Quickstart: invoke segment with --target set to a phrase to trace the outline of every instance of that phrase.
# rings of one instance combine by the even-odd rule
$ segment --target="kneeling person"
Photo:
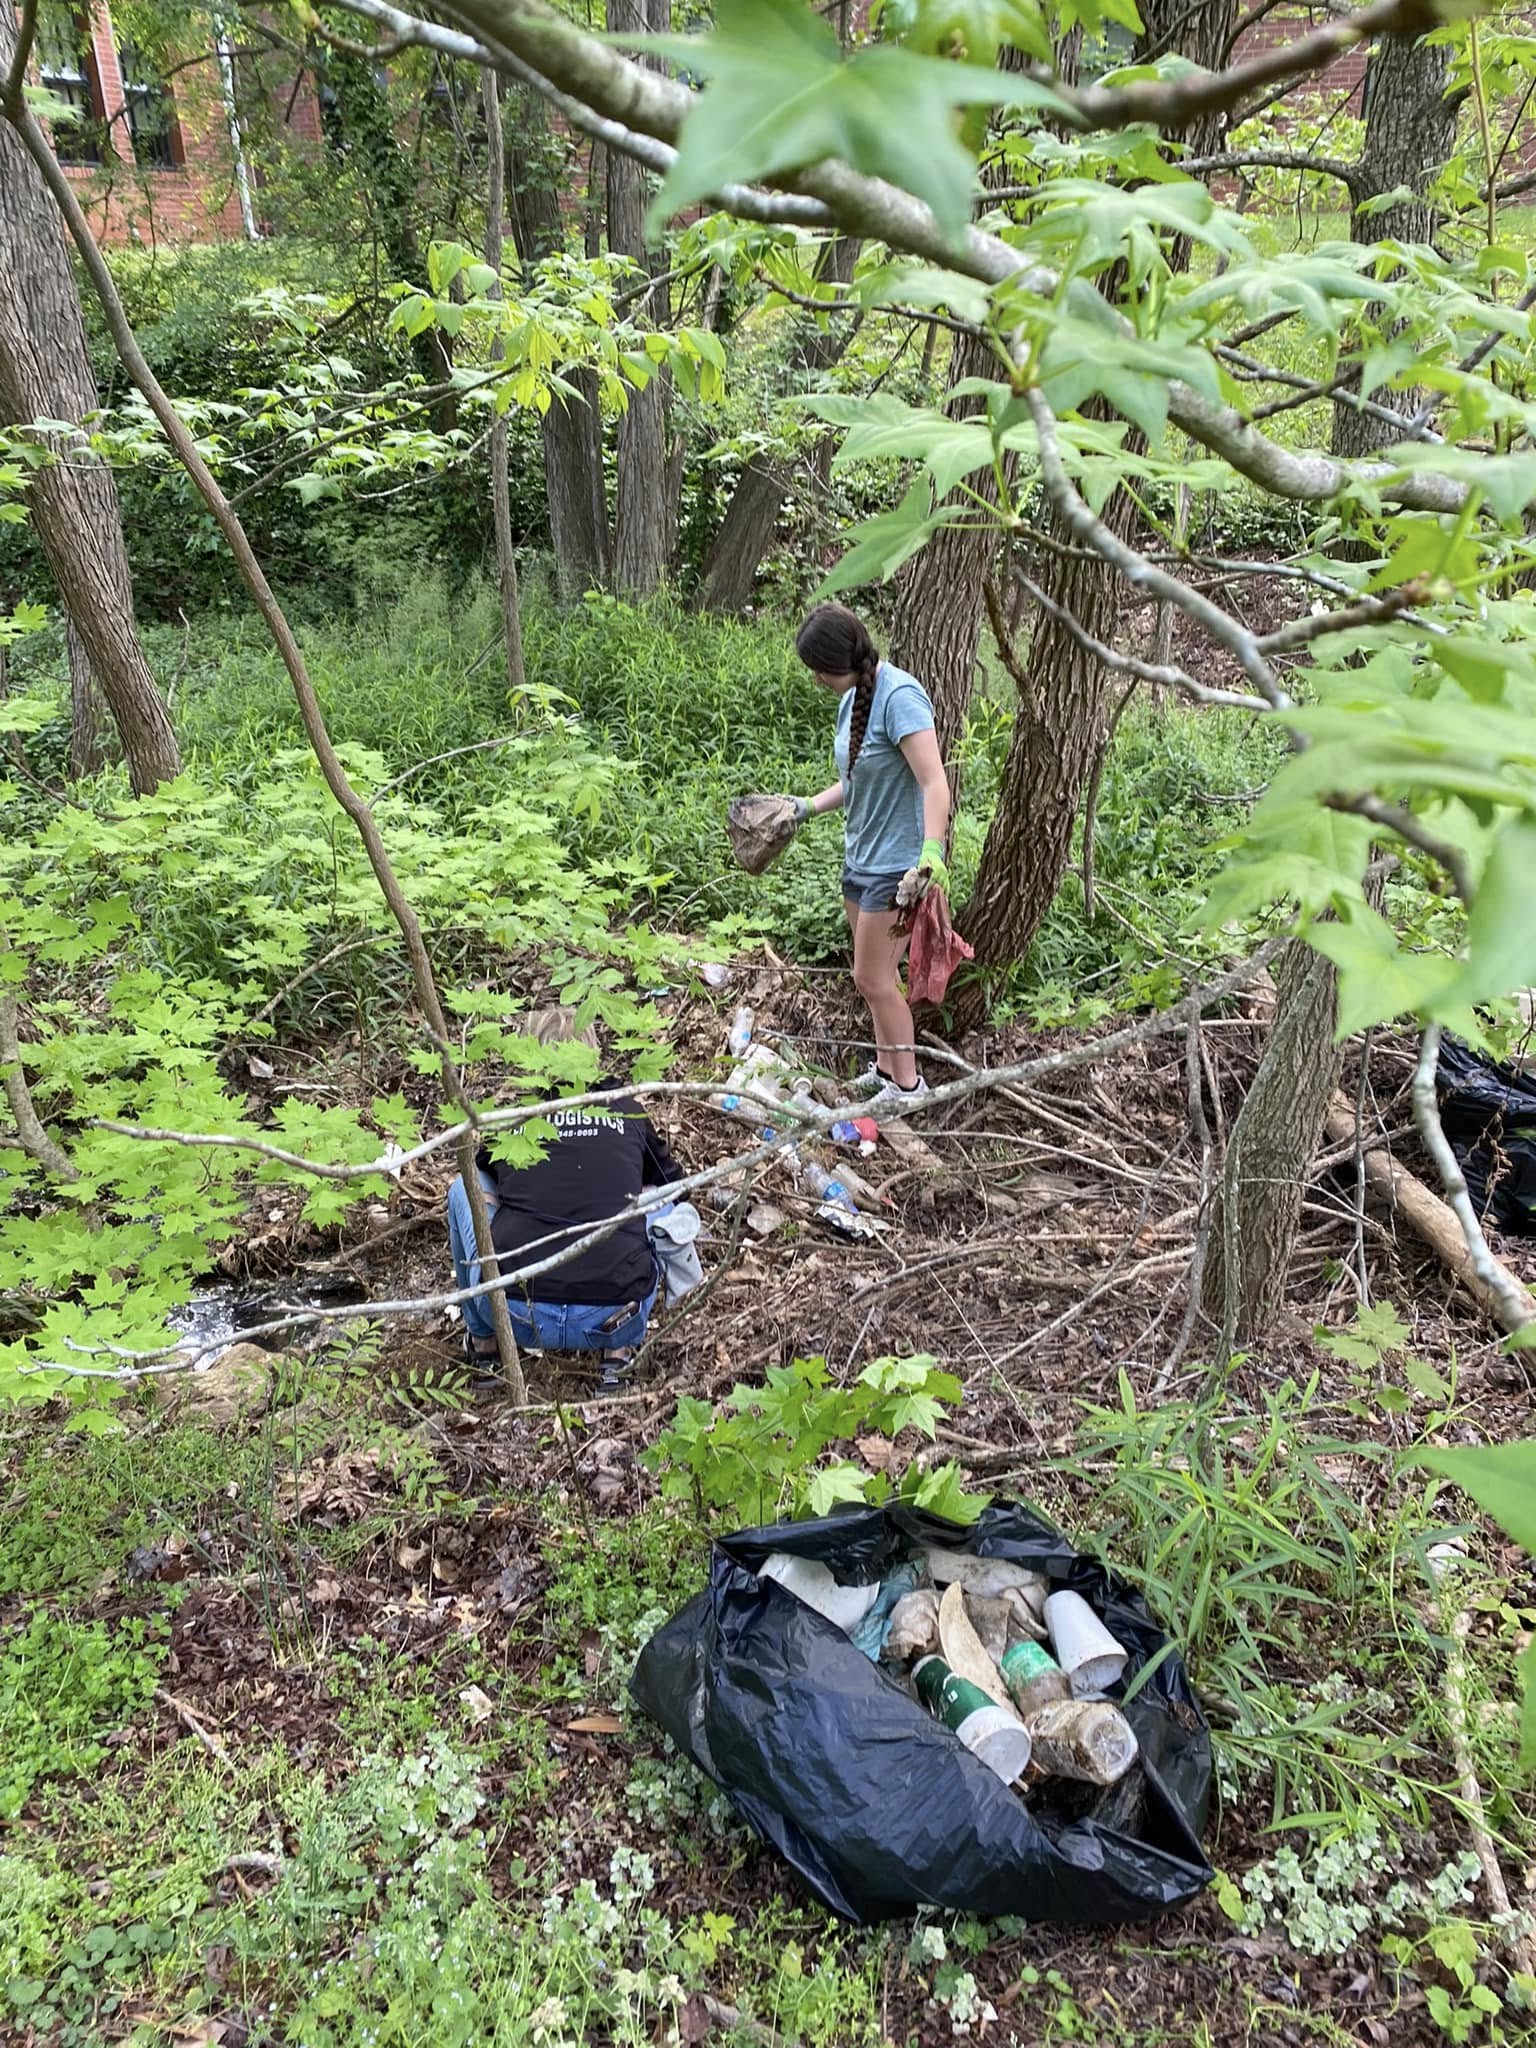
[[[476,1160],[490,1210],[492,1234],[501,1271],[543,1261],[629,1205],[644,1188],[668,1185],[682,1176],[667,1147],[636,1102],[623,1096],[610,1103],[555,1109],[548,1119],[556,1132],[538,1163],[520,1168],[494,1163],[483,1149]],[[612,1234],[506,1294],[513,1332],[520,1346],[540,1350],[602,1353],[620,1363],[642,1342],[658,1290],[660,1269],[645,1217],[628,1217]],[[481,1277],[467,1193],[457,1178],[448,1196],[448,1227],[457,1282],[461,1288],[478,1285]],[[496,1358],[490,1298],[482,1295],[462,1303],[467,1352],[472,1363]],[[622,1086],[612,1078],[599,1081],[595,1093]]]

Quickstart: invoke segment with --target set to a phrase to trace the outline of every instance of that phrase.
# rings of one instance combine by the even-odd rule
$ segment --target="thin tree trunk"
[[[1385,240],[1431,244],[1438,226],[1438,214],[1425,194],[1454,149],[1460,100],[1446,98],[1450,51],[1447,47],[1385,37],[1370,55],[1366,75],[1366,136],[1352,197],[1351,238],[1368,245]],[[1377,415],[1364,412],[1341,396],[1333,404],[1332,452],[1343,457],[1365,456],[1394,439],[1392,427]],[[1411,417],[1423,396],[1417,388],[1395,391],[1382,387],[1369,394],[1376,405]],[[1363,210],[1389,193],[1409,194],[1380,209]]]
[[[526,683],[521,631],[518,571],[511,525],[509,495],[508,430],[505,414],[500,414],[493,425],[490,452],[494,534],[509,690],[520,694]],[[498,300],[503,296],[499,281],[502,267],[505,167],[498,74],[489,68],[483,73],[482,88],[488,151],[487,205],[485,258],[499,282],[491,288]],[[505,342],[498,336],[491,355],[494,362],[505,360]]]
[[[1337,977],[1333,963],[1297,939],[1282,954],[1275,977],[1277,993],[1272,1023],[1257,1073],[1232,1129],[1214,1209],[1203,1291],[1205,1312],[1222,1330],[1221,1358],[1263,1336],[1282,1308],[1301,1216],[1307,1172],[1318,1146],[1338,1076],[1340,1055],[1334,1040]]]
[[[116,489],[110,468],[92,455],[82,434],[39,434],[35,438],[59,458],[32,472],[28,506],[63,605],[106,700],[120,736],[133,790],[144,794],[180,771],[175,733],[135,630],[131,580]],[[39,172],[8,125],[0,121],[0,420],[26,427],[39,418],[77,422],[99,410],[100,400],[92,376],[79,298],[57,214]],[[13,7],[0,3],[0,78],[7,74],[17,45]]]
[[[669,571],[676,530],[676,508],[668,502],[669,457],[670,374],[658,367],[643,391],[631,392],[617,434],[617,484],[611,572],[615,589],[628,597],[646,596],[659,588]],[[649,182],[641,166],[625,154],[610,151],[607,162],[608,240],[610,251],[650,266],[655,275],[666,265],[647,251],[644,224]],[[607,0],[607,24],[610,34],[665,33],[671,26],[671,0]],[[667,288],[659,284],[636,311],[650,324],[665,326],[669,311]]]

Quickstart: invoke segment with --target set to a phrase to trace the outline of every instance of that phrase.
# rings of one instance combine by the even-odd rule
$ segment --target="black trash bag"
[[[1536,1079],[1473,1051],[1465,1042],[1446,1035],[1442,1040],[1437,1071],[1437,1094],[1442,1124],[1467,1183],[1470,1199],[1481,1220],[1511,1233],[1536,1234]]]
[[[831,1910],[855,1922],[869,1922],[926,1905],[1046,1922],[1108,1924],[1138,1921],[1192,1897],[1213,1877],[1200,1846],[1213,1778],[1209,1734],[1178,1654],[1170,1649],[1125,1711],[1138,1739],[1145,1794],[1138,1834],[1032,1809],[829,1621],[757,1569],[774,1550],[822,1561],[846,1584],[881,1579],[918,1542],[1017,1562],[1085,1596],[1128,1652],[1127,1683],[1167,1646],[1140,1597],[1023,1506],[993,1506],[968,1528],[914,1509],[872,1508],[736,1533],[714,1546],[709,1587],[651,1637],[629,1683],[634,1696]]]

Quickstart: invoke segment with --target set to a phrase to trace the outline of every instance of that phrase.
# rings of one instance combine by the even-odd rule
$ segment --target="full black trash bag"
[[[1442,1040],[1437,1071],[1437,1092],[1442,1124],[1466,1180],[1472,1204],[1481,1219],[1511,1233],[1536,1234],[1536,1079],[1477,1053],[1460,1040],[1447,1036]]]
[[[820,1560],[844,1583],[868,1583],[884,1576],[916,1541],[1013,1561],[1087,1597],[1128,1653],[1127,1684],[1166,1644],[1141,1598],[1024,1506],[994,1506],[968,1527],[904,1508],[865,1509],[737,1533],[715,1544],[708,1588],[663,1626],[643,1649],[630,1683],[632,1694],[830,1909],[858,1923],[898,1915],[922,1904],[1076,1925],[1139,1921],[1195,1895],[1213,1876],[1201,1849],[1212,1776],[1209,1733],[1178,1655],[1170,1650],[1125,1711],[1137,1735],[1147,1794],[1139,1837],[1122,1834],[1093,1820],[1059,1821],[1031,1809],[831,1623],[757,1569],[774,1550]]]

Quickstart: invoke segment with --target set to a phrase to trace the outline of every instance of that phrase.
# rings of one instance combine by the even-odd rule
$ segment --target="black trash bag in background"
[[[930,1543],[1016,1563],[1086,1597],[1129,1653],[1126,1684],[1166,1647],[1141,1598],[1024,1506],[992,1506],[970,1527],[902,1507],[857,1509],[820,1519],[739,1532],[715,1544],[708,1588],[662,1627],[643,1649],[630,1683],[633,1695],[830,1909],[858,1923],[901,1914],[923,1904],[1042,1922],[1110,1924],[1138,1921],[1194,1896],[1213,1876],[1201,1848],[1212,1778],[1209,1732],[1176,1651],[1169,1650],[1125,1712],[1137,1736],[1146,1795],[1137,1837],[1089,1820],[1067,1821],[1034,1811],[826,1619],[757,1569],[774,1550],[819,1560],[844,1584],[879,1580],[916,1544]]]
[[[1473,1206],[1481,1219],[1511,1233],[1536,1234],[1536,1079],[1475,1052],[1462,1041],[1446,1035],[1441,1044],[1437,1073],[1437,1095],[1442,1124],[1465,1178]]]

